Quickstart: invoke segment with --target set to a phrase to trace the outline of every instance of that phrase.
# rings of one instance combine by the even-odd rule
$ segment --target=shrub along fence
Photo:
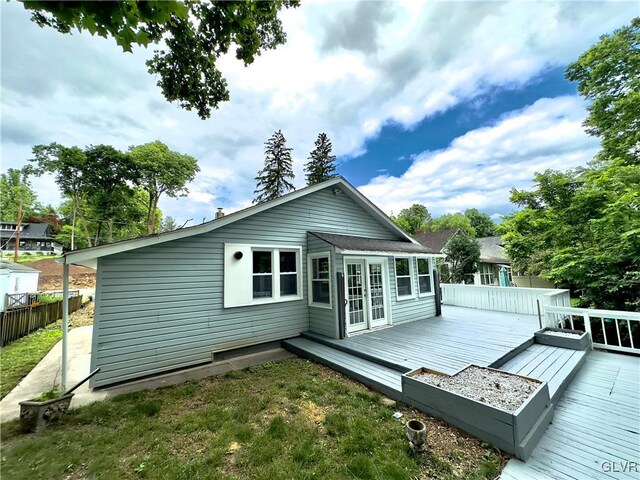
[[[42,328],[62,318],[63,314],[63,301],[59,300],[51,303],[35,305],[24,308],[10,310],[0,313],[0,323],[1,345],[4,346],[40,328]],[[74,312],[80,308],[82,304],[82,296],[78,295],[69,298],[69,313]]]

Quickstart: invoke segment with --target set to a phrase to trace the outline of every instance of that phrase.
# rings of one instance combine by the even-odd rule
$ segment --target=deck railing
[[[442,304],[513,313],[533,315],[538,315],[538,303],[540,307],[540,314],[544,314],[544,305],[551,305],[570,306],[569,290],[559,289],[531,288],[488,286],[457,284],[441,284],[442,290]]]
[[[545,309],[545,319],[547,327],[558,327],[590,332],[594,347],[608,350],[632,353],[640,355],[640,313],[634,312],[577,308],[572,307],[547,305]]]

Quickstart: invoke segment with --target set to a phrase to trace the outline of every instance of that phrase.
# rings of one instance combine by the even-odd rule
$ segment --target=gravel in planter
[[[546,330],[542,332],[542,333],[546,335],[551,335],[560,337],[573,338],[578,338],[582,336],[584,332],[574,332],[560,331]]]
[[[521,377],[475,366],[471,366],[453,376],[424,372],[417,374],[413,378],[454,393],[459,394],[509,412],[515,412],[538,387],[540,382]]]

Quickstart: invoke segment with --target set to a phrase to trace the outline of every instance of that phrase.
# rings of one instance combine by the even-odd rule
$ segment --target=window
[[[493,285],[493,270],[492,265],[484,263],[479,263],[479,269],[480,279],[481,285]]]
[[[418,273],[418,277],[419,295],[428,294],[432,293],[431,272],[430,266],[430,262],[428,258],[417,258]]]
[[[413,297],[412,280],[412,267],[409,257],[405,258],[395,258],[396,281],[397,295],[398,298],[405,297]]]
[[[330,258],[328,253],[323,253],[319,254],[309,254],[309,305],[327,308],[331,308],[331,285],[330,262]]]
[[[226,308],[276,302],[283,302],[303,299],[302,290],[301,265],[302,247],[257,245],[230,243],[224,243],[224,308]]]
[[[280,296],[297,295],[298,291],[297,292],[298,282],[296,252],[280,251],[279,253],[280,269]]]
[[[272,260],[272,251],[253,251],[253,299],[266,298],[272,298],[273,294],[273,283]]]

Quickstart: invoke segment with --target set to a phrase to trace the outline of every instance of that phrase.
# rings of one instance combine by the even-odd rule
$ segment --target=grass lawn
[[[506,459],[500,452],[443,423],[402,405],[389,405],[382,396],[322,366],[300,359],[290,359],[177,386],[122,395],[106,401],[70,411],[60,424],[38,434],[21,434],[17,420],[2,426],[2,479],[108,478],[121,479],[278,479],[347,478],[380,479],[469,479],[496,478]],[[427,422],[430,436],[428,453],[415,456],[410,453],[402,424],[408,417],[418,417]],[[404,412],[402,420],[392,419],[394,411]]]
[[[0,398],[6,396],[20,381],[25,376],[30,372],[61,338],[62,334],[60,321],[36,331],[5,346],[0,349],[0,360],[1,364],[0,373]]]

